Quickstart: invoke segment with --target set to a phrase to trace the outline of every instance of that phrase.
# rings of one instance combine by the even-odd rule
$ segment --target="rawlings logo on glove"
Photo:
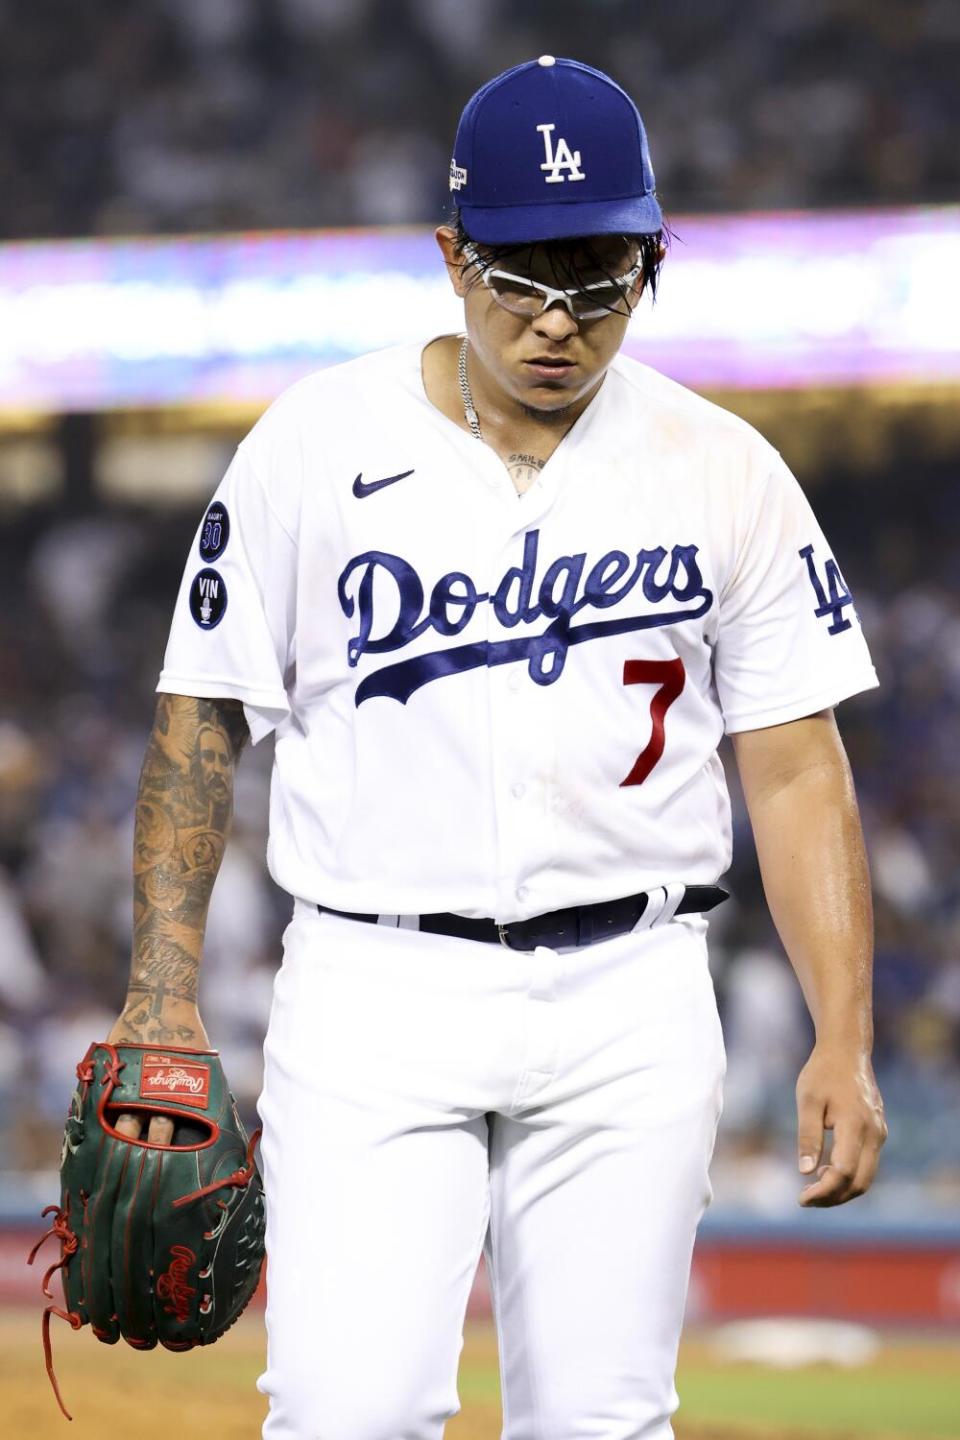
[[[151,1059],[145,1059],[142,1067],[140,1093],[141,1097],[148,1099],[174,1097],[188,1103],[206,1108],[209,1097],[209,1071],[201,1065],[188,1065],[164,1055]]]
[[[196,1262],[196,1254],[185,1245],[174,1245],[171,1249],[170,1269],[156,1278],[156,1293],[162,1300],[170,1302],[163,1307],[166,1313],[175,1315],[178,1320],[185,1323],[189,1317],[191,1298],[196,1292],[196,1286],[192,1287],[187,1283],[191,1268]]]

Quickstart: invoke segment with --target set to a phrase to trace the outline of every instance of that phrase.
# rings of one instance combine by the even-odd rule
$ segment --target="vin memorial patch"
[[[215,570],[207,568],[200,571],[193,580],[189,594],[189,607],[194,620],[201,629],[208,630],[215,628],[221,620],[227,607],[227,590],[222,576]]]

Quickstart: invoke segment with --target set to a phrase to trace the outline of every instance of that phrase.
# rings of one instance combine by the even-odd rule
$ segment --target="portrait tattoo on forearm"
[[[197,1039],[191,1012],[196,1005],[200,956],[210,895],[223,855],[232,817],[234,765],[248,736],[242,702],[161,695],[140,778],[134,838],[134,950],[128,998],[123,1014],[131,1042],[190,1045]]]

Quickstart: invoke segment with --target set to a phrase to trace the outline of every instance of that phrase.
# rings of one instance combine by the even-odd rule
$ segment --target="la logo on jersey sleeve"
[[[827,634],[836,635],[851,628],[851,620],[844,615],[845,608],[854,606],[853,597],[832,555],[827,557],[823,565],[823,578],[818,571],[814,545],[808,544],[797,553],[806,563],[808,576],[818,602],[814,614],[819,619],[830,617]],[[853,614],[857,614],[854,607]]]

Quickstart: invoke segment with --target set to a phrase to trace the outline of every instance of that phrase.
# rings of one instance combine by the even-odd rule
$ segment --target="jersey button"
[[[521,902],[525,900],[529,893],[528,888],[524,885],[519,885],[516,891],[516,898]]]
[[[507,681],[508,688],[513,692],[518,691],[522,683],[522,676],[519,669],[515,668],[509,673]]]
[[[511,793],[513,797],[519,800],[526,794],[526,786],[521,782],[515,782],[511,788]]]

